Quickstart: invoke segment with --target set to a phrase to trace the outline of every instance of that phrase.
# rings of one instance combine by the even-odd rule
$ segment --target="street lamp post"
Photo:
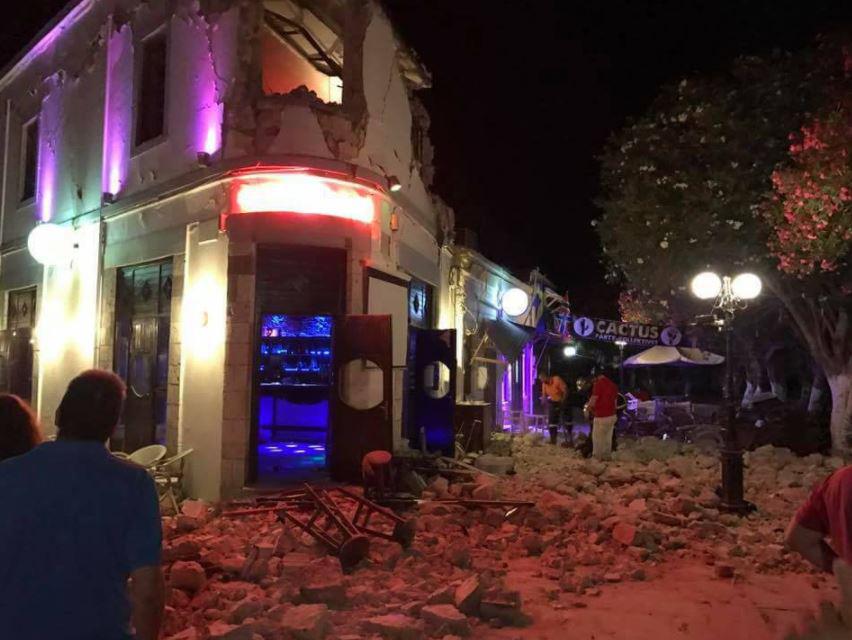
[[[744,500],[744,476],[743,453],[738,437],[733,382],[732,347],[733,322],[736,311],[745,308],[748,300],[756,298],[760,293],[762,284],[758,276],[748,273],[741,274],[732,279],[728,276],[720,277],[712,272],[703,272],[694,277],[691,284],[692,294],[701,299],[714,300],[713,313],[715,324],[725,333],[725,350],[726,372],[725,384],[726,422],[723,432],[723,444],[720,456],[722,476],[722,487],[721,506],[724,511],[742,514],[751,510],[754,506]]]
[[[620,357],[619,362],[619,386],[621,391],[624,392],[624,350],[627,343],[625,340],[616,340],[615,343],[619,348]]]

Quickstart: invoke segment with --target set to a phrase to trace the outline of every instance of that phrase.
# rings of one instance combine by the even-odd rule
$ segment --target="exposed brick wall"
[[[232,242],[229,246],[229,255],[227,305],[228,311],[226,341],[223,413],[222,428],[222,488],[223,498],[231,497],[239,494],[245,484],[249,451],[251,416],[251,377],[255,298],[255,257],[253,244]]]
[[[97,336],[96,357],[96,366],[101,369],[112,370],[114,349],[116,300],[117,272],[116,268],[103,269],[101,287],[101,299],[99,324]]]
[[[166,416],[166,445],[170,453],[175,453],[180,450],[179,425],[180,379],[181,343],[181,316],[183,296],[185,255],[181,254],[173,257],[172,274],[172,285],[169,346],[168,371],[167,407]]]

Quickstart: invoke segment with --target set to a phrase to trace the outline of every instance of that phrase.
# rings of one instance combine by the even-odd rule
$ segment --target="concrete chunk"
[[[418,640],[423,637],[423,633],[420,622],[413,618],[402,614],[389,614],[370,618],[364,622],[364,630],[371,633],[377,633],[383,638],[391,640]]]
[[[187,562],[181,561],[173,563],[169,576],[170,585],[176,589],[180,589],[194,593],[200,590],[206,582],[206,575],[204,569],[199,563],[192,561]]]
[[[466,636],[470,634],[470,627],[466,616],[455,607],[451,605],[427,605],[421,611],[421,618],[428,624],[439,632],[457,634],[455,635]]]
[[[455,607],[466,615],[477,615],[482,593],[482,587],[480,581],[479,576],[473,575],[461,583],[455,590],[453,600]]]
[[[281,628],[289,633],[297,640],[321,640],[326,637],[330,624],[328,607],[323,604],[308,604],[294,607],[285,612],[281,620]]]

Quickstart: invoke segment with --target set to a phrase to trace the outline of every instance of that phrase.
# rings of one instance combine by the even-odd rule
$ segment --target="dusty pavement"
[[[656,439],[625,444],[611,464],[580,460],[573,452],[525,437],[503,445],[512,448],[518,474],[497,481],[484,475],[464,484],[433,478],[425,495],[439,498],[466,495],[532,500],[536,505],[507,515],[500,509],[473,509],[434,502],[422,504],[416,513],[418,533],[408,550],[391,541],[373,540],[369,557],[344,574],[338,561],[309,537],[281,524],[272,513],[227,519],[198,503],[186,503],[183,516],[164,519],[166,565],[170,588],[166,624],[167,637],[181,640],[220,638],[251,640],[462,637],[506,639],[597,638],[712,638],[770,640],[780,638],[825,599],[836,598],[831,580],[815,573],[781,545],[785,525],[812,485],[843,463],[838,459],[816,456],[797,458],[785,450],[766,448],[748,455],[747,496],[760,507],[757,513],[741,520],[714,509],[718,466],[715,459]]]

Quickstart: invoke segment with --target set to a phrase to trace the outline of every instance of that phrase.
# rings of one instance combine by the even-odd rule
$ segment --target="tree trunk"
[[[822,370],[814,365],[814,371],[813,380],[811,384],[807,405],[807,413],[811,416],[817,416],[822,412],[824,399],[828,385],[826,378]]]
[[[828,384],[831,390],[832,400],[832,406],[830,424],[830,428],[832,440],[832,447],[837,455],[848,456],[852,450],[852,371],[845,371],[840,373],[827,376]]]

